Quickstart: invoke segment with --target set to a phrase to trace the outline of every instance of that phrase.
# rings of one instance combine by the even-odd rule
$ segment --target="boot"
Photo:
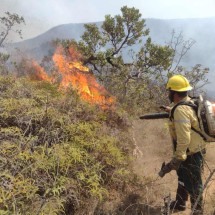
[[[201,197],[197,204],[197,205],[194,211],[193,215],[203,215],[203,209],[202,200],[203,202],[202,198],[203,197]],[[191,208],[192,211],[193,209],[193,208],[197,199],[198,196],[190,196]]]
[[[176,194],[176,198],[174,202],[173,200],[170,204],[170,209],[173,210],[182,211],[186,210],[186,202],[188,199],[188,193],[182,185],[178,184],[177,192]]]

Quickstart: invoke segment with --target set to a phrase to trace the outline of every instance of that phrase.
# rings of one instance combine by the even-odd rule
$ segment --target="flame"
[[[70,70],[71,69],[75,68],[81,70],[79,71],[89,72],[89,68],[86,67],[80,64],[80,62],[70,62],[69,65]]]
[[[45,70],[35,61],[32,60],[30,64],[29,66],[28,64],[28,67],[33,69],[34,71],[34,73],[31,72],[29,75],[32,80],[45,80],[50,82],[51,80],[51,79],[47,74]]]
[[[115,100],[114,96],[110,96],[106,89],[97,82],[95,77],[90,71],[88,67],[84,66],[82,62],[82,57],[78,51],[71,47],[65,52],[62,47],[58,47],[52,58],[55,65],[58,69],[58,73],[61,75],[60,89],[65,89],[71,86],[77,91],[82,99],[92,104],[96,104],[105,109],[113,107]],[[32,80],[45,80],[50,82],[54,82],[56,81],[54,77],[49,77],[44,69],[36,62],[32,60],[29,71],[29,74]],[[32,73],[32,68],[36,72]]]
[[[215,103],[213,101],[212,106],[212,111],[215,118]]]
[[[69,52],[69,56],[66,56],[64,52],[62,47],[58,47],[54,55],[53,56],[53,60],[61,75],[62,79],[60,86],[62,88],[66,88],[71,85],[73,88],[77,90],[80,95],[81,98],[86,101],[92,104],[96,104],[100,106],[105,109],[110,107],[114,105],[115,99],[114,97],[110,96],[106,89],[97,82],[94,76],[89,70],[89,68],[83,65],[81,61],[81,56],[74,48],[70,47]]]

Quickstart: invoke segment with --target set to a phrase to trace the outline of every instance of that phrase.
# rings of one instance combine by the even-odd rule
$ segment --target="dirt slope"
[[[174,171],[162,178],[163,179],[159,178],[157,173],[159,172],[161,164],[164,161],[168,162],[171,158],[172,154],[171,142],[168,130],[167,121],[166,119],[161,119],[159,120],[138,120],[133,122],[133,136],[134,140],[142,153],[142,156],[140,153],[133,162],[133,166],[136,173],[141,177],[144,182],[147,181],[151,182],[147,184],[147,201],[150,206],[154,207],[158,206],[162,206],[164,203],[163,199],[170,194],[172,199],[174,199],[177,186],[177,177]],[[213,177],[204,193],[205,198],[205,202],[204,206],[205,210],[205,214],[212,214],[215,209],[215,175]],[[215,143],[208,145],[207,150],[206,159],[206,164],[204,170],[203,179],[205,183],[205,181],[209,175],[211,170],[215,169]],[[187,215],[191,213],[190,206],[189,202],[188,200],[187,209],[184,213],[173,213],[176,214]]]

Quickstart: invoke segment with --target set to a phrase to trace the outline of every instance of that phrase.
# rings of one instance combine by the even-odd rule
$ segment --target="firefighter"
[[[171,161],[163,166],[159,174],[162,177],[167,173],[173,170],[176,170],[178,178],[178,185],[177,190],[176,197],[175,201],[171,202],[170,209],[172,209],[180,211],[184,211],[186,208],[186,202],[188,199],[188,195],[190,196],[191,208],[192,209],[199,195],[201,196],[194,212],[195,215],[203,214],[202,197],[202,190],[203,188],[201,175],[203,166],[203,157],[205,150],[206,143],[200,134],[199,124],[196,112],[191,106],[185,105],[179,105],[185,102],[192,102],[191,98],[188,96],[188,92],[192,89],[188,80],[184,76],[180,75],[173,75],[168,81],[166,88],[168,90],[170,102],[173,104],[171,108],[166,108],[169,110],[170,114],[169,130],[173,141],[173,157]],[[173,114],[171,112],[174,110]]]

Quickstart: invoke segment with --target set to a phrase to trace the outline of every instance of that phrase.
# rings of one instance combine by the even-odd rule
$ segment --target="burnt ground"
[[[145,213],[139,213],[142,214],[159,214],[158,211],[153,212],[153,208],[154,209],[164,206],[164,198],[169,195],[172,201],[175,197],[177,185],[177,177],[175,171],[168,174],[163,178],[159,178],[158,175],[162,162],[166,161],[167,162],[171,159],[172,153],[172,149],[170,137],[168,130],[167,119],[160,119],[158,120],[137,120],[133,122],[133,137],[136,144],[141,153],[138,153],[136,157],[133,161],[133,166],[134,170],[144,183],[146,183],[146,197],[143,201],[141,205],[145,207]],[[215,173],[204,191],[204,210],[206,215],[214,215],[215,205]],[[204,167],[203,179],[204,183],[208,177],[210,173],[215,167],[215,143],[207,145],[207,153],[205,159],[206,163]],[[189,201],[188,200],[187,206],[187,210],[182,213],[172,213],[175,214],[187,215],[191,213]]]

